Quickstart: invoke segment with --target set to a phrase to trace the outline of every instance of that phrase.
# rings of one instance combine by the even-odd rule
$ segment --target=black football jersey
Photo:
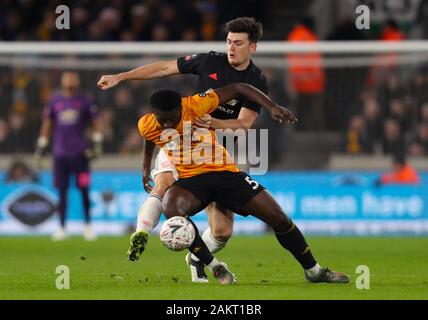
[[[235,69],[229,64],[226,53],[220,53],[212,51],[208,53],[195,54],[177,58],[177,65],[180,73],[185,74],[193,74],[198,75],[198,79],[195,91],[195,93],[205,92],[210,89],[216,89],[234,83],[242,82],[250,84],[267,94],[268,94],[268,87],[266,78],[259,68],[254,65],[252,61],[246,69],[241,71]],[[237,119],[241,108],[243,106],[256,112],[260,113],[261,106],[247,100],[243,97],[238,97],[220,106],[210,114],[217,119]]]

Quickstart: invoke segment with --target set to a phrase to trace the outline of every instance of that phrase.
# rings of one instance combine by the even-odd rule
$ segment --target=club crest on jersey
[[[209,73],[209,77],[212,79],[217,81],[218,79],[217,73],[211,73],[210,75]]]
[[[225,103],[228,105],[233,107],[233,106],[237,105],[239,101],[235,99],[233,99]]]
[[[78,111],[77,111],[73,109],[66,109],[68,110],[61,111],[58,116],[58,119],[60,123],[69,125],[74,124],[77,122],[79,115]]]

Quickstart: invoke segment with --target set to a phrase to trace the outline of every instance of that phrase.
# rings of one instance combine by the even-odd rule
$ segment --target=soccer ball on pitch
[[[185,218],[180,216],[176,216],[169,219],[165,221],[161,228],[160,233],[160,238],[163,244],[168,248],[174,251],[181,251],[188,248],[193,242],[195,238],[195,230],[193,226],[190,221]]]

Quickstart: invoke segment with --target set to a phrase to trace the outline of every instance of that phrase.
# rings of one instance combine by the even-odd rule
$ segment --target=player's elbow
[[[238,129],[242,129],[247,130],[251,128],[253,123],[253,121],[252,120],[240,119],[239,122],[240,128]]]

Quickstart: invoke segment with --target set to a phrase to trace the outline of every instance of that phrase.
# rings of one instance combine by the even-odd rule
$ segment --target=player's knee
[[[232,236],[233,230],[233,225],[224,225],[220,227],[217,227],[219,226],[209,228],[211,229],[211,233],[214,239],[221,242],[227,242],[230,238]]]
[[[289,231],[293,224],[291,220],[289,218],[285,213],[281,212],[275,220],[275,222],[272,226],[275,232],[285,232]]]
[[[172,174],[170,173],[161,173],[155,176],[155,182],[152,192],[151,190],[151,194],[155,194],[162,197],[164,196],[167,190],[174,182],[175,181]]]
[[[150,194],[155,194],[161,197],[162,197],[165,195],[167,188],[168,190],[169,185],[161,184],[155,184]]]
[[[163,198],[162,205],[165,216],[168,219],[175,216],[183,216],[186,214],[180,208],[177,204],[177,202],[173,194],[169,193],[166,193],[165,197]]]

